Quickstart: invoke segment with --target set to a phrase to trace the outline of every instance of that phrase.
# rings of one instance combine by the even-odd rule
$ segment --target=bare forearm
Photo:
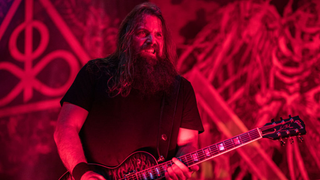
[[[79,137],[79,133],[85,121],[88,114],[88,111],[76,105],[66,102],[64,102],[59,114],[54,135],[54,139],[56,143],[59,154],[62,161],[69,172],[71,172],[76,165],[81,162],[86,162],[81,142]]]
[[[181,156],[194,151],[198,149],[198,133],[197,131],[180,128],[180,130],[178,138],[178,150],[176,156],[177,157]],[[166,174],[166,179],[188,179],[191,177],[192,173],[200,169],[198,165],[194,165],[190,167],[188,167],[177,159],[173,158],[172,160],[174,164],[170,167],[169,166],[168,171]]]
[[[198,148],[197,143],[189,143],[182,146],[180,146],[179,145],[178,150],[176,154],[176,157],[178,157],[186,154],[197,150]]]
[[[60,157],[63,163],[69,172],[73,172],[72,171],[75,166],[76,165],[81,162],[87,162],[85,158],[81,142],[77,131],[71,127],[64,127],[62,128],[57,128],[54,135],[55,140]]]

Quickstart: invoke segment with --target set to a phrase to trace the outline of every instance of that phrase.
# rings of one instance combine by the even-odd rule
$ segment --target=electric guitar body
[[[89,163],[90,167],[96,172],[102,175],[105,179],[110,180],[126,179],[127,176],[129,178],[136,172],[142,171],[158,164],[154,156],[147,152],[143,151],[137,151],[128,156],[121,164],[115,167],[110,167],[99,164]],[[73,178],[69,172],[65,172],[59,180],[73,180]],[[146,175],[146,177],[150,176],[150,174]],[[142,177],[143,179],[143,174]]]

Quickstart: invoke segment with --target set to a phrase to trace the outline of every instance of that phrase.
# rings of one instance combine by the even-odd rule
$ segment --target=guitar
[[[282,138],[286,138],[296,136],[302,141],[301,135],[306,134],[305,123],[297,116],[291,118],[290,114],[288,119],[284,119],[280,121],[268,123],[262,127],[253,129],[247,132],[231,138],[203,148],[193,152],[184,155],[177,158],[187,166],[189,167],[211,159],[218,156],[238,148],[247,144],[258,140],[262,138],[268,138],[274,140],[279,140],[283,146],[285,144]],[[89,163],[90,167],[96,172],[102,175],[108,180],[150,180],[163,178],[166,171],[173,163],[171,160],[158,164],[157,160],[148,152],[141,151],[137,151],[128,156],[122,163],[115,167],[109,167],[99,164]],[[60,180],[73,180],[73,178],[69,172],[65,172],[60,178]]]

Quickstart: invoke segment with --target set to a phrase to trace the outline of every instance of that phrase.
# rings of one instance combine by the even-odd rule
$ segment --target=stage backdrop
[[[179,57],[175,64],[180,73],[193,83],[205,131],[200,137],[200,146],[204,147],[245,132],[256,127],[260,127],[274,119],[288,118],[289,113],[293,116],[299,115],[306,125],[307,134],[301,144],[295,137],[293,145],[285,140],[287,146],[281,146],[279,141],[264,139],[255,142],[201,164],[201,170],[193,175],[193,179],[320,179],[320,141],[319,137],[320,105],[320,5],[319,1],[291,0],[239,0],[235,1],[215,0],[151,0],[161,8],[176,43]],[[70,85],[80,68],[89,60],[93,58],[104,57],[114,50],[117,30],[120,22],[133,7],[144,1],[131,0],[0,0],[0,164],[0,180],[22,180],[37,179],[56,180],[65,170],[59,158],[53,139],[53,133],[60,107],[59,101]]]

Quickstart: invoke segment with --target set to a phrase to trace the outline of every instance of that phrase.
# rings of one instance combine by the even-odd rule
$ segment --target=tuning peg
[[[282,116],[281,118],[280,116],[280,120],[283,120]]]
[[[303,142],[303,136],[302,138],[299,134],[298,136],[298,140],[301,142]]]
[[[293,144],[294,142],[294,140],[291,136],[290,138],[290,143]]]
[[[273,119],[271,119],[272,124],[274,122],[276,121]]]
[[[291,118],[291,114],[289,114],[289,118]]]
[[[281,146],[284,146],[286,144],[284,140],[281,138],[279,140],[281,144]]]

